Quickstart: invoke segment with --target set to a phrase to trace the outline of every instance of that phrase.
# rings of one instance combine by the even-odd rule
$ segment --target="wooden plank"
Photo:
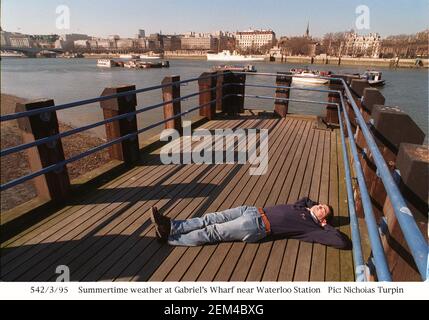
[[[116,263],[119,263],[119,268],[125,268],[128,262],[134,259],[129,254],[127,260],[123,258],[125,251],[132,249],[136,255],[139,253],[154,240],[154,230],[149,221],[149,215],[138,215],[139,210],[149,213],[149,208],[155,204],[159,209],[164,211],[171,206],[175,206],[178,202],[192,194],[192,198],[197,195],[201,189],[205,187],[205,182],[209,183],[206,178],[214,175],[215,166],[203,165],[197,166],[190,164],[188,169],[197,173],[204,172],[204,175],[195,180],[194,173],[181,182],[181,187],[174,193],[170,193],[168,198],[160,197],[158,201],[150,201],[144,204],[145,209],[139,208],[134,212],[134,218],[127,222],[126,230],[112,230],[113,234],[118,233],[128,235],[133,235],[140,233],[138,237],[130,237],[117,244],[113,243],[109,245],[105,252],[113,252],[113,254],[107,255],[95,255],[90,264],[86,263],[85,268],[79,271],[84,280],[97,279],[101,277],[106,272]],[[148,224],[148,229],[140,230],[142,224]],[[135,242],[140,242],[140,245],[137,247]],[[139,248],[138,252],[133,248]],[[168,194],[164,193],[164,196]],[[152,237],[147,237],[149,235]]]
[[[305,128],[305,123],[298,121],[297,125],[286,135],[282,135],[283,142],[281,147],[274,150],[270,158],[270,172],[259,179],[256,185],[252,186],[249,190],[244,190],[243,194],[249,195],[247,202],[258,207],[263,207],[266,201],[268,195],[268,191],[273,187],[272,181],[275,181],[282,166],[286,172],[288,170],[283,165],[283,155],[287,154],[292,145],[298,143],[299,138]],[[257,251],[259,247],[258,243],[254,244],[249,244],[235,245],[234,250],[242,251],[242,253],[239,260],[232,261],[230,265],[235,267],[231,275],[231,281],[240,281],[245,280],[255,257]],[[271,246],[271,241],[267,243]],[[286,140],[285,137],[289,137]]]
[[[329,193],[329,204],[333,207],[334,211],[334,226],[337,227],[338,225],[339,208],[338,189],[338,155],[336,133],[332,132],[330,136],[331,140],[331,163],[330,170]],[[325,277],[326,281],[340,281],[340,265],[339,250],[331,247],[326,247],[326,270]]]
[[[299,195],[302,188],[303,183],[305,182],[303,178],[308,167],[308,163],[310,160],[310,152],[315,140],[317,140],[317,135],[314,129],[311,129],[310,134],[305,144],[305,148],[303,152],[297,169],[292,183],[288,193],[287,199],[284,200],[290,203],[295,201],[299,199]],[[272,251],[270,259],[267,263],[267,268],[263,276],[262,280],[267,281],[277,281],[280,271],[281,265],[285,251],[287,242],[286,238],[278,241],[278,249]]]
[[[214,275],[222,264],[223,259],[228,252],[232,245],[232,243],[223,243],[216,246],[206,246],[203,248],[189,248],[189,251],[196,256],[195,261],[192,265],[192,273],[186,272],[183,277],[189,281],[198,279],[200,281],[211,280],[210,278]],[[221,204],[222,198],[217,199],[220,205],[220,209],[213,209],[216,210],[221,210],[236,206],[235,204],[243,205],[245,200],[240,200],[243,196],[242,190],[246,188],[250,180],[256,177],[245,174],[237,177],[238,183],[234,184],[234,188],[229,188],[228,192],[224,196],[223,202]],[[271,138],[270,145],[270,151],[280,140],[278,133],[285,129],[281,125],[282,122],[279,122],[278,129],[270,134]],[[209,255],[211,256],[210,260],[205,260],[201,261],[201,256],[204,257]],[[203,267],[206,265],[210,267]]]
[[[202,206],[199,205],[199,211],[202,215],[202,213],[208,211],[218,211],[223,200],[224,194],[228,193],[234,185],[240,181],[240,177],[247,172],[248,166],[244,166],[238,170],[233,179],[230,179],[230,181],[224,181],[223,187],[219,188],[219,194],[210,201],[205,201]],[[170,268],[164,264],[152,275],[151,280],[155,280],[158,278],[163,279],[164,275],[168,274],[173,266]],[[201,247],[197,247],[195,248],[175,248],[172,255],[170,255],[170,260],[174,261],[178,261],[182,250],[187,251],[194,251],[193,249],[201,250]],[[203,248],[213,247],[215,246],[207,246]],[[182,275],[178,275],[179,280]],[[165,270],[159,270],[163,268]],[[188,254],[193,254],[192,252]]]
[[[95,210],[93,215],[90,214],[80,221],[79,219],[69,219],[67,215],[63,220],[64,222],[56,225],[40,234],[33,239],[34,243],[27,244],[23,247],[25,252],[21,254],[7,264],[3,264],[2,268],[3,276],[7,275],[11,270],[15,274],[20,274],[28,270],[33,268],[33,265],[45,259],[49,254],[58,250],[58,246],[55,242],[64,243],[72,239],[82,233],[82,228],[90,229],[94,222],[101,223],[115,213],[113,211],[106,215],[106,206],[103,206],[102,210]],[[126,194],[127,189],[121,189],[121,194]],[[53,232],[54,233],[46,237],[46,234],[49,234]],[[155,179],[159,176],[155,175]]]
[[[128,205],[125,201],[126,206],[107,221],[101,225],[96,225],[92,226],[91,234],[87,234],[82,238],[78,233],[77,239],[73,238],[64,242],[60,249],[45,257],[42,262],[32,266],[30,270],[20,277],[21,280],[44,279],[49,275],[53,276],[52,271],[48,266],[57,265],[67,265],[72,271],[72,280],[80,280],[81,273],[78,270],[91,264],[88,262],[94,259],[94,255],[107,254],[114,250],[105,250],[104,247],[109,243],[113,241],[117,243],[121,241],[120,239],[125,239],[126,234],[114,235],[110,236],[105,233],[109,230],[114,229],[119,225],[121,227],[121,221],[129,217],[129,212],[137,212],[138,215],[148,217],[147,209],[140,211],[136,211],[139,205],[148,201],[138,201],[139,194],[135,196]],[[149,195],[153,195],[157,198],[162,195],[163,190],[162,186],[153,188]],[[189,170],[178,176],[181,177],[195,174],[199,175],[203,172],[193,172]],[[139,228],[147,228],[149,223],[142,223]],[[71,234],[81,232],[79,228],[75,228]],[[179,184],[176,189],[184,188],[184,186]],[[174,189],[170,191],[174,195]],[[47,252],[43,252],[44,256]]]
[[[40,259],[39,260],[46,257],[45,256],[51,252],[45,248],[47,247],[40,246],[45,250],[43,250],[43,254],[36,256]],[[138,186],[139,184],[139,180],[135,180],[131,186],[136,185]],[[30,266],[33,272],[37,270],[30,264]],[[31,263],[35,263],[35,259],[32,259]],[[151,194],[152,195],[154,195],[155,190],[155,188]],[[79,230],[78,229],[78,228],[74,228],[73,231]],[[62,232],[66,229],[64,228],[60,230]],[[66,244],[71,245],[71,241]],[[161,175],[158,176],[161,177],[162,177],[162,172],[161,170]],[[55,247],[55,244],[54,244],[50,247]],[[47,262],[45,258],[44,260],[43,262]],[[16,269],[14,273],[18,273]],[[54,235],[58,235],[58,231],[57,233]],[[85,224],[81,224],[80,226],[84,225]],[[165,176],[168,177],[168,175]],[[96,221],[98,221],[97,218]],[[92,218],[94,218],[93,216]],[[57,247],[56,249],[58,249]],[[165,175],[165,172],[164,173]],[[52,274],[52,271],[51,272]]]
[[[88,204],[94,203],[99,200],[101,194],[94,192],[89,195],[74,198],[74,203],[78,203],[81,205],[71,205],[67,206],[26,230],[13,238],[2,244],[2,247],[12,246],[15,247],[24,244],[33,237],[41,232],[41,230],[45,230],[50,228],[63,219],[62,213],[66,213],[69,215]],[[152,156],[148,162],[146,159],[142,159],[143,168],[139,166],[133,168],[122,175],[108,182],[99,189],[112,188],[130,179],[135,176],[138,171],[145,170],[150,173],[156,169],[161,169],[160,166],[150,167],[157,163]],[[215,124],[216,121],[212,121],[202,125],[201,127],[209,127]]]
[[[286,247],[287,241],[280,240],[276,240],[273,244],[272,249],[267,262],[264,274],[263,273],[262,281],[277,281],[281,266]]]
[[[298,258],[296,264],[294,277],[294,281],[309,281],[309,277],[311,264],[311,260],[313,247],[313,243],[301,242],[299,246]],[[324,149],[325,134],[322,134],[317,149],[317,155],[310,188],[310,193],[309,195],[310,199],[317,201],[318,200],[321,180]]]
[[[283,198],[285,203],[289,203],[293,201],[290,197],[292,186],[296,184],[296,189],[300,189],[302,182],[302,176],[297,176],[297,173],[303,163],[305,168],[306,159],[308,148],[311,143],[313,136],[313,130],[311,129],[312,123],[307,121],[305,131],[301,137],[299,144],[296,148],[296,152],[293,158],[291,166],[288,171],[289,171],[286,179],[284,182],[283,187],[276,190],[273,188],[270,193],[277,193],[277,190],[280,190],[279,194],[278,201]],[[263,275],[268,256],[272,246],[272,241],[268,245],[264,244],[260,245],[257,255],[258,259],[254,261],[250,269],[249,274],[246,280],[249,281],[260,281]]]
[[[42,221],[33,227],[28,229],[31,231],[23,233],[25,235],[19,235],[6,243],[6,246],[21,246],[30,242],[28,241],[33,240],[31,243],[35,244],[34,237],[44,231],[49,230],[55,232],[54,226],[60,223],[64,224],[64,218],[63,214],[67,214],[68,219],[78,219],[82,217],[76,214],[76,212],[83,214],[84,212],[80,211],[80,209],[85,208],[92,213],[95,206],[88,207],[88,205],[101,202],[104,198],[103,193],[97,190],[88,196],[78,198],[73,201],[80,204],[78,205],[71,205],[64,208],[48,218]],[[132,169],[121,176],[111,181],[99,188],[99,190],[115,188],[127,182],[131,182],[136,179],[138,175],[147,174],[146,178],[148,179],[158,171],[163,169],[158,162],[154,160],[154,157],[150,157],[151,161],[142,167],[137,167]],[[10,258],[7,254],[4,257],[4,262],[7,263],[9,259],[15,258],[13,253]],[[110,198],[110,201],[114,201],[116,198]],[[63,225],[59,226],[61,230]]]
[[[135,271],[137,275],[133,278],[144,279],[149,279],[155,270],[158,269],[157,272],[162,268],[166,275],[176,263],[178,261],[169,257],[174,257],[176,252],[183,253],[187,248],[182,252],[180,251],[185,248],[176,248],[168,250],[168,255],[167,250],[163,250],[160,254],[164,255],[162,259],[162,264],[153,260],[132,267]],[[216,199],[217,194],[212,192],[209,194],[201,196],[202,199],[193,199],[186,210],[189,213],[182,213],[176,218],[181,219],[186,219],[201,203],[202,201],[204,205],[209,204]],[[225,187],[234,176],[235,179],[237,171],[236,169],[241,169],[235,165],[232,176],[229,176],[227,180],[224,180],[225,184],[221,186],[220,190],[224,190]],[[269,126],[275,125],[276,121],[269,121],[260,122],[263,127],[265,123],[269,123]],[[170,268],[164,266],[171,263]],[[124,279],[121,275],[120,280]],[[182,201],[187,205],[187,202]],[[155,253],[158,249],[160,248],[156,248]],[[159,255],[157,252],[157,259]]]
[[[195,247],[193,248],[188,248],[183,256],[179,258],[175,266],[169,273],[169,275],[164,280],[169,281],[178,280],[182,278],[189,268],[193,263],[196,258],[198,253],[204,249],[201,247]],[[203,253],[204,257],[209,258],[217,245],[207,245],[204,248],[209,248]],[[233,178],[239,181],[236,185],[239,185],[243,183],[242,177],[247,176],[243,171],[243,175],[239,175]],[[225,199],[229,200],[238,195],[238,193],[230,192],[230,196]],[[216,268],[216,264],[221,263],[218,258],[212,266],[211,264],[211,268]],[[222,209],[212,207],[213,209],[208,208],[209,211],[218,211]],[[216,200],[219,202],[225,197],[218,197]],[[231,190],[230,184],[224,188]],[[193,275],[196,276],[198,271],[195,269]],[[157,272],[157,276],[161,276],[159,272]],[[200,264],[197,262],[198,266]]]
[[[336,130],[337,149],[338,165],[338,181],[339,203],[338,218],[341,225],[339,230],[344,233],[351,239],[350,221],[349,216],[346,185],[345,176],[345,171],[342,153],[342,148],[340,132],[339,130]],[[353,259],[352,250],[340,250],[339,254],[340,266],[340,281],[355,281]]]
[[[177,265],[178,261],[183,255],[187,254],[187,259],[184,263],[188,266],[191,261],[192,263],[194,256],[190,257],[191,253],[186,250],[189,248],[183,247],[175,247],[177,248],[171,249],[172,253],[168,256],[152,276],[150,280],[153,281],[160,281],[165,279],[171,271],[174,266]],[[229,180],[223,180],[222,183],[224,185],[223,188],[229,183]],[[248,127],[255,123],[247,123]],[[235,174],[233,178],[236,178]],[[183,217],[187,219],[187,216]],[[177,277],[180,278],[179,274]],[[151,272],[146,272],[149,274]],[[221,188],[216,188],[219,189]]]
[[[287,242],[285,254],[284,254],[281,268],[278,277],[279,281],[292,281],[294,276],[296,263],[300,242],[295,239],[289,239]],[[300,192],[298,198],[309,195],[310,191],[316,156],[317,147],[319,143],[320,137],[320,132],[316,131],[314,136],[312,145],[310,153],[304,175]]]
[[[331,157],[330,138],[331,132],[325,130],[324,134],[325,138],[322,167],[321,178],[321,184],[320,182],[318,201],[321,203],[329,203],[330,191],[330,163]],[[313,244],[310,272],[310,281],[325,281],[326,265],[326,254],[327,246],[316,243]]]
[[[269,161],[270,172],[253,181],[251,185],[242,191],[242,196],[247,198],[246,203],[259,207],[263,207],[269,190],[272,188],[272,183],[266,184],[270,181],[274,181],[278,174],[282,165],[282,157],[290,147],[294,141],[297,141],[300,130],[304,130],[304,123],[297,122],[286,131],[281,133],[281,145],[276,149],[271,149],[271,155]],[[252,261],[255,254],[254,250],[258,248],[259,244],[253,244],[235,243],[228,258],[229,262],[222,265],[222,271],[219,270],[217,279],[222,280],[229,280],[224,277],[227,275],[231,275],[231,280],[237,279],[237,277],[243,277],[243,281],[245,279]],[[240,257],[239,259],[231,260],[231,256]],[[238,274],[242,272],[242,276]],[[239,203],[242,203],[239,198]]]

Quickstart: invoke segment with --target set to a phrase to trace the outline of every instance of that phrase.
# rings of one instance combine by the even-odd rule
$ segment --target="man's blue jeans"
[[[168,244],[176,246],[197,246],[208,243],[215,243],[225,241],[233,241],[256,242],[265,237],[266,233],[265,225],[259,212],[256,207],[243,206],[230,209],[224,211],[212,213],[208,213],[199,218],[194,218],[186,220],[171,220],[171,231],[168,240]]]

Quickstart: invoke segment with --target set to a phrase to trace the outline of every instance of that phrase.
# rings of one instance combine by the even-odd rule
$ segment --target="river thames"
[[[180,75],[182,80],[197,77],[203,72],[210,71],[212,66],[220,63],[197,60],[174,59],[170,60],[170,68],[152,69],[98,68],[95,59],[17,59],[9,58],[1,60],[1,93],[10,94],[29,99],[44,98],[53,98],[56,104],[65,103],[99,96],[105,87],[133,84],[137,88],[141,88],[160,84],[164,77],[170,75]],[[410,116],[428,136],[428,69],[400,69],[376,68],[382,72],[387,85],[379,89],[386,98],[386,105],[399,107]],[[85,124],[89,124],[102,119],[102,113],[98,104],[93,104],[61,111],[57,114],[61,121],[77,127]],[[292,68],[305,67],[306,65],[272,62],[254,62],[257,72],[267,72],[288,71]],[[289,112],[294,113],[323,115],[326,108],[322,105],[310,105],[299,103],[290,103]],[[310,69],[329,70],[335,73],[363,73],[367,67],[355,67],[324,65],[311,65]],[[138,108],[162,102],[161,90],[154,91],[138,94]],[[162,107],[139,115],[138,120],[139,129],[155,121],[161,121],[163,116]],[[327,94],[294,90],[291,94],[291,98],[298,99],[306,99],[327,101]],[[273,102],[268,100],[259,100],[246,98],[245,107],[269,110],[273,110]],[[274,77],[261,77],[247,76],[247,83],[274,84]],[[246,94],[269,95],[274,96],[273,89],[251,88],[246,88]],[[181,95],[197,92],[197,82],[181,87]],[[198,96],[182,102],[182,111],[198,105]],[[104,127],[99,127],[91,131],[98,136],[104,137]]]

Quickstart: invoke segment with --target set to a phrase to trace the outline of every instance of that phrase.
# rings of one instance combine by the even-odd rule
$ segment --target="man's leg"
[[[200,217],[193,218],[185,220],[171,220],[171,228],[170,235],[184,234],[188,233],[192,231],[202,229],[210,225],[216,224],[220,224],[228,222],[236,219],[242,216],[248,207],[246,206],[237,207],[218,212],[208,213]]]
[[[208,243],[215,243],[225,241],[237,241],[254,242],[258,241],[266,236],[265,226],[259,213],[255,207],[247,207],[243,214],[237,218],[226,222],[208,225],[201,229],[196,230],[183,234],[171,234],[168,239],[168,243],[171,245],[180,246],[196,246]]]

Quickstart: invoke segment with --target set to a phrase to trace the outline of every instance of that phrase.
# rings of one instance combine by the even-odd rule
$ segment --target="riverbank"
[[[31,173],[26,153],[23,151],[6,156],[1,157],[1,168],[0,172],[1,178],[1,184]],[[15,207],[37,196],[36,191],[31,181],[27,181],[11,189],[1,192],[1,205],[0,210],[5,211]],[[110,160],[107,150],[105,149],[67,165],[68,172],[71,180],[78,178],[84,174],[98,168]],[[103,140],[88,134],[83,133],[79,133],[62,139],[62,142],[66,159],[103,143]],[[23,143],[20,130],[15,120],[2,122],[0,127],[1,131],[1,149],[18,145]],[[0,110],[2,115],[15,112],[16,103],[25,103],[25,99],[6,94],[1,94],[1,108]],[[65,123],[59,123],[59,129],[61,133],[73,128]]]
[[[295,64],[310,64],[323,65],[352,66],[377,67],[400,68],[429,68],[429,59],[394,59],[372,58],[332,57],[323,57],[315,56],[317,57],[303,56],[275,56],[273,61],[270,61],[270,57],[266,56],[265,62],[275,62]],[[164,55],[164,59],[201,60],[207,60],[205,52],[196,52],[186,53],[182,51],[178,52],[170,51],[166,51]],[[84,54],[84,58],[91,59],[119,59],[121,54],[100,53],[102,54]]]
[[[429,59],[393,59],[371,58],[331,57],[318,57],[296,56],[284,56],[280,57],[276,57],[276,62],[290,63],[313,64],[323,65],[352,66],[382,67],[397,68],[429,68]]]

